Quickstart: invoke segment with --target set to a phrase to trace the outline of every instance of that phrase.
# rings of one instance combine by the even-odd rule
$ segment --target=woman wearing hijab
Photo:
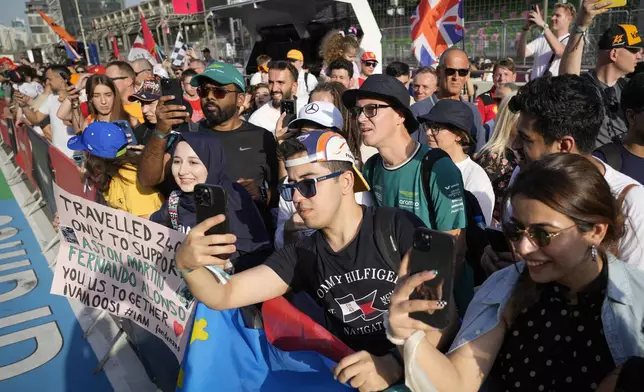
[[[236,247],[237,251],[231,257],[235,270],[239,271],[263,262],[262,258],[269,255],[272,250],[269,236],[260,214],[250,196],[241,185],[233,182],[225,175],[226,163],[223,147],[216,136],[205,133],[197,132],[181,134],[172,155],[172,174],[180,189],[172,192],[160,210],[152,215],[151,220],[185,233],[197,224],[196,207],[194,196],[194,189],[197,184],[206,184],[222,186],[226,191],[228,199],[228,221],[230,232],[237,237]]]

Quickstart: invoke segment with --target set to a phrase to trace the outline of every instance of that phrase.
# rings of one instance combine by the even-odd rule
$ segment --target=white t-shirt
[[[284,228],[285,224],[296,212],[293,201],[286,201],[280,197],[279,208],[274,244],[276,249],[281,249],[284,245]],[[355,199],[357,203],[368,207],[373,205],[373,198],[371,192],[360,192],[355,194]],[[288,183],[288,177],[285,177],[284,183]]]
[[[251,77],[250,82],[250,86],[253,86],[262,83],[263,81],[261,72],[255,72]]]
[[[67,145],[68,140],[75,134],[73,128],[65,125],[64,122],[56,115],[61,104],[58,99],[58,95],[51,94],[42,104],[39,109],[40,113],[48,115],[50,119],[52,139],[52,145],[60,150],[72,159],[73,155],[73,151],[68,148]]]
[[[311,73],[307,73],[303,71],[300,71],[298,77],[298,89],[297,94],[298,102],[303,102],[308,103],[310,92],[317,86],[318,82],[317,78],[313,75]],[[305,75],[307,75],[308,85],[308,92],[307,89],[307,83],[305,83]]]
[[[531,81],[543,75],[546,71],[547,66],[553,54],[552,50],[544,35],[540,35],[538,38],[527,44],[526,48],[531,52],[534,59],[534,63],[531,75]],[[549,69],[553,76],[558,76],[561,57],[556,56]],[[559,38],[559,40],[564,46],[568,43],[569,33]]]
[[[492,221],[492,217],[493,213],[495,196],[491,182],[487,174],[483,168],[468,157],[459,163],[455,163],[461,172],[464,183],[464,188],[475,196],[483,213],[487,225],[490,225]]]
[[[281,115],[280,108],[274,108],[271,101],[268,102],[254,112],[249,118],[248,122],[259,127],[266,129],[274,135],[277,122]],[[296,114],[299,113],[300,109],[308,103],[304,100],[296,99]]]
[[[628,176],[615,170],[597,158],[593,157],[604,166],[605,170],[604,177],[610,188],[615,198],[619,198],[625,187],[631,184],[637,184],[641,186],[630,189],[624,200],[622,211],[625,217],[625,227],[626,231],[624,236],[621,240],[618,247],[619,259],[626,263],[634,265],[639,269],[644,270],[644,188],[640,183]],[[509,185],[513,184],[521,168],[517,166],[514,171]],[[506,216],[511,216],[512,210],[508,200]]]
[[[274,135],[277,122],[281,115],[279,108],[274,108],[271,101],[269,101],[254,112],[250,117],[248,122],[259,127],[266,129]]]

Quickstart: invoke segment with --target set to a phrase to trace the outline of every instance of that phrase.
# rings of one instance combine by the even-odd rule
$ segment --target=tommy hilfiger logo
[[[353,294],[349,294],[341,298],[336,298],[335,300],[338,304],[342,312],[343,320],[344,323],[349,323],[358,319],[361,318],[365,321],[370,321],[376,319],[388,311],[379,309],[372,307],[377,294],[377,290],[376,290],[361,298],[356,300]]]

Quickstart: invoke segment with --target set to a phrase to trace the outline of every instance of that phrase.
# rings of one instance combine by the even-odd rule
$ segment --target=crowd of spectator
[[[401,61],[383,65],[375,53],[360,48],[361,33],[328,32],[321,45],[322,70],[319,78],[310,73],[302,51],[293,47],[276,59],[262,53],[257,59],[257,71],[247,80],[233,65],[191,53],[183,66],[154,66],[147,60],[114,60],[104,66],[83,67],[18,65],[0,59],[0,81],[15,124],[30,126],[78,164],[78,176],[100,193],[102,203],[188,234],[175,261],[192,295],[214,310],[245,307],[293,292],[310,297],[324,315],[320,323],[355,351],[333,369],[337,380],[364,391],[379,391],[403,382],[414,391],[477,391],[486,383],[489,390],[632,391],[642,387],[644,302],[644,189],[644,74],[634,74],[644,46],[634,25],[612,25],[601,35],[596,68],[582,73],[583,40],[595,17],[607,10],[601,0],[584,0],[579,10],[569,3],[555,4],[549,24],[538,5],[529,10],[517,48],[517,59],[535,58],[529,83],[519,86],[515,61],[509,57],[490,64],[492,88],[473,97],[468,85],[473,65],[467,53],[454,47],[446,50],[435,66],[414,69]],[[409,276],[409,251],[414,245],[414,230],[425,227],[454,237],[454,290],[433,302],[409,298],[418,285],[436,278],[437,270]],[[229,214],[197,221],[194,186],[205,183],[225,188]],[[450,326],[440,331],[409,316],[413,312],[433,312],[446,308],[450,314]],[[169,361],[166,378],[173,380],[178,370],[162,342],[139,347],[138,353]],[[509,249],[494,249],[489,243],[485,228],[503,230]],[[166,79],[177,79],[182,89],[182,97],[163,95]],[[215,265],[233,275],[224,287],[205,267]],[[394,250],[388,252],[373,245],[384,228]],[[206,235],[208,229],[228,219],[227,235]],[[364,298],[375,293],[370,305],[358,306],[346,298]],[[528,44],[527,32],[536,27],[544,33]]]

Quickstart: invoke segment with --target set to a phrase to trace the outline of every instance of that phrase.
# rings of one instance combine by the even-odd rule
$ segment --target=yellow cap
[[[286,58],[289,59],[301,61],[304,61],[304,57],[301,51],[293,49],[288,52]]]

